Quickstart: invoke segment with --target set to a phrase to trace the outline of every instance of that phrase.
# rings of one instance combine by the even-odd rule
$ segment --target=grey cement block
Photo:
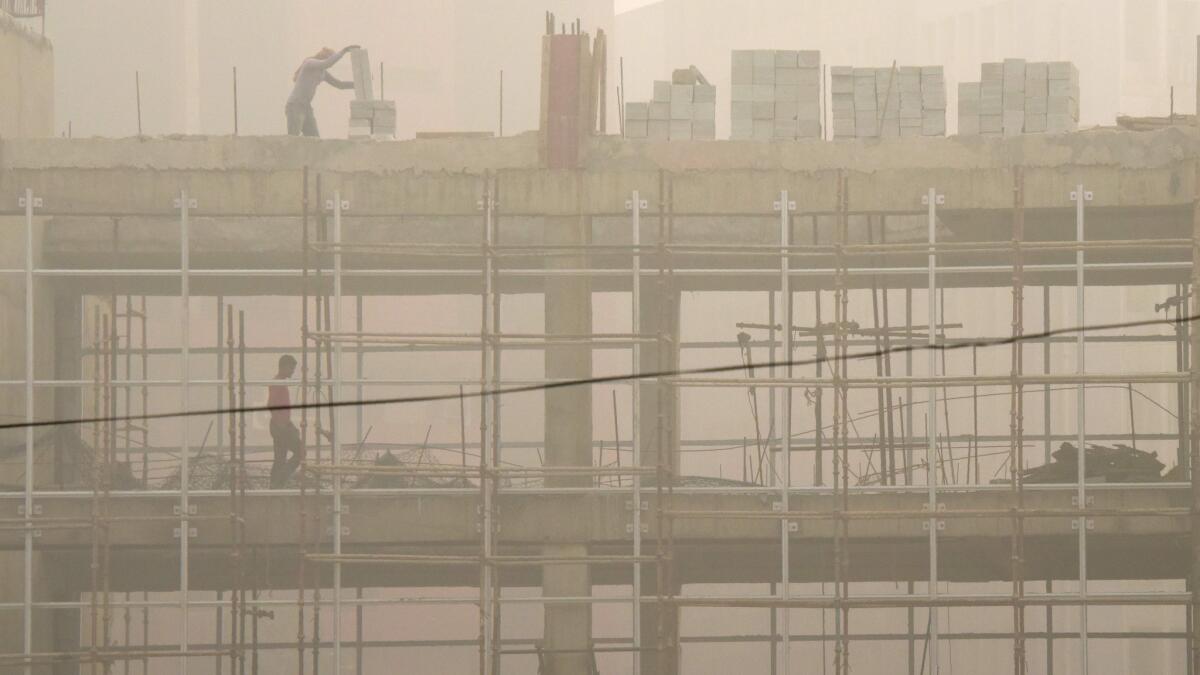
[[[771,102],[775,100],[775,86],[772,84],[756,84],[753,88],[752,100],[755,102]]]
[[[787,120],[796,120],[798,113],[798,103],[794,101],[777,100],[774,104],[774,118],[777,122]]]
[[[672,83],[668,81],[654,81],[652,101],[669,102],[671,99]]]
[[[715,121],[716,113],[716,102],[692,103],[692,117],[693,121]]]
[[[779,50],[775,52],[775,67],[781,69],[788,69],[798,67],[798,52],[794,50]]]
[[[649,119],[649,104],[645,102],[626,102],[625,107],[625,118],[628,120],[644,120]]]
[[[1004,64],[999,62],[990,62],[981,64],[981,81],[985,82],[990,81],[1002,81],[1004,73]]]
[[[848,66],[831,66],[829,70],[830,78],[847,77],[853,78],[855,68]]]
[[[1078,98],[1079,91],[1078,87],[1072,84],[1069,80],[1052,79],[1048,81],[1048,96],[1053,97],[1071,97]]]
[[[802,122],[807,121],[819,121],[820,117],[820,109],[819,105],[805,104],[801,103],[797,110],[797,119]]]
[[[775,100],[780,101],[798,101],[800,97],[800,87],[797,85],[777,84],[775,86]]]
[[[653,101],[648,104],[648,118],[652,120],[660,120],[665,121],[670,119],[671,111],[671,103],[662,101]]]
[[[752,118],[756,120],[773,120],[775,117],[775,102],[772,101],[764,102],[755,101],[753,104]]]
[[[821,81],[821,71],[817,68],[800,68],[798,72],[799,86],[808,87],[818,91]]]
[[[674,119],[670,121],[669,134],[670,140],[692,140],[692,122],[689,120],[678,120]]]
[[[747,101],[733,101],[731,104],[731,118],[735,121],[742,119],[753,119],[754,103]]]
[[[775,66],[775,55],[774,50],[753,50],[753,65],[755,69],[768,67],[773,69]]]
[[[1023,133],[1024,127],[1024,111],[1012,111],[1006,110],[1002,116],[1002,131],[1005,136],[1015,136]]]
[[[1049,62],[1047,66],[1048,79],[1062,79],[1074,81],[1078,82],[1078,70],[1074,64],[1070,62]]]
[[[773,139],[774,135],[774,124],[773,120],[759,120],[755,119],[753,123],[753,130],[752,139],[762,141],[769,141]]]
[[[1048,99],[1044,97],[1032,98],[1025,98],[1025,111],[1027,115],[1033,114],[1044,115],[1048,112]]]
[[[979,119],[980,133],[991,133],[998,134],[1003,131],[1003,120],[1001,115],[980,115]]]
[[[946,132],[946,120],[944,111],[939,111],[940,114],[928,114],[924,116],[922,120],[921,131],[922,135],[929,136],[944,136]]]
[[[648,135],[648,120],[644,119],[627,119],[625,122],[625,136],[628,138],[646,138]]]
[[[960,116],[958,120],[958,135],[979,135],[980,131],[980,120],[978,116]]]
[[[754,54],[752,50],[732,50],[731,55],[731,65],[735,71],[739,68],[747,68],[752,70],[754,63]]]
[[[1025,133],[1044,133],[1047,129],[1047,114],[1027,114],[1025,120]]]
[[[671,103],[682,102],[691,103],[693,100],[693,94],[694,86],[685,84],[672,84],[671,88],[670,99]]]
[[[748,140],[753,138],[754,132],[754,127],[753,120],[739,120],[735,119],[731,124],[731,139],[738,140]]]
[[[693,90],[693,102],[700,103],[715,103],[716,99],[716,87],[712,85],[697,84]]]
[[[922,131],[920,126],[911,127],[907,126],[901,126],[899,130],[899,134],[901,138],[914,137],[918,137],[922,136]]]
[[[648,129],[647,138],[654,140],[668,140],[670,137],[670,121],[666,120],[658,120],[652,119],[648,121]]]
[[[819,68],[821,64],[820,55],[820,51],[816,50],[803,50],[798,53],[798,65],[802,68]]]
[[[840,113],[844,113],[848,112],[852,116],[855,109],[852,95],[835,93],[832,95],[831,108],[836,118]]]
[[[1076,131],[1078,127],[1078,121],[1069,115],[1050,113],[1047,116],[1046,133],[1060,133]]]
[[[775,81],[776,85],[799,85],[800,81],[800,69],[796,67],[782,67],[776,69],[775,76]]]
[[[835,138],[850,138],[856,136],[856,131],[855,124],[853,119],[839,119],[835,118],[833,121],[833,131]]]
[[[776,80],[776,70],[773,66],[755,66],[753,73],[753,80],[754,84],[774,84]]]
[[[754,85],[750,84],[733,84],[731,87],[731,100],[736,101],[752,101],[754,98]]]
[[[715,122],[711,120],[705,121],[693,121],[692,126],[692,136],[693,140],[715,140],[716,136],[715,131]]]
[[[690,120],[692,117],[693,105],[690,101],[672,100],[670,103],[670,120]]]
[[[819,121],[811,120],[800,120],[798,123],[797,137],[802,138],[817,138],[821,137],[821,125]]]
[[[368,51],[360,48],[350,51],[356,98],[360,100],[373,100],[373,82]]]
[[[831,79],[830,86],[831,93],[835,94],[852,94],[854,90],[854,81],[853,77],[839,76]]]

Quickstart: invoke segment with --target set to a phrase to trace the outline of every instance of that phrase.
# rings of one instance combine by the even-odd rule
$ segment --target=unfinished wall
[[[49,136],[54,134],[54,59],[51,43],[43,37],[30,32],[8,16],[0,14],[0,76],[0,138]]]

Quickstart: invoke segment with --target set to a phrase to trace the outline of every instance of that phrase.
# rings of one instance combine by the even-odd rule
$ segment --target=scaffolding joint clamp
[[[196,527],[192,526],[188,528],[188,537],[189,539],[198,537],[198,531]],[[179,539],[181,536],[181,528],[176,526],[173,530],[173,538]]]
[[[631,523],[626,523],[625,530],[627,534],[634,534],[634,525]],[[643,522],[640,529],[642,534],[647,534],[649,531],[649,527],[648,523]]]
[[[198,200],[195,198],[189,198],[187,201],[187,208],[192,209],[198,208]],[[184,205],[180,198],[175,198],[173,201],[174,208],[178,210],[183,209]]]
[[[1095,523],[1094,519],[1090,518],[1085,518],[1086,524],[1086,530],[1095,530]],[[1072,530],[1079,531],[1079,523],[1081,519],[1072,519]]]
[[[639,199],[637,206],[639,210],[644,210],[648,209],[648,200],[643,199]],[[628,211],[634,211],[634,203],[631,199],[629,200],[625,200],[625,209]]]
[[[935,194],[935,205],[941,206],[945,204],[945,194]],[[922,205],[929,206],[929,195],[923,195],[921,199]]]
[[[32,515],[37,516],[43,515],[43,505],[39,504],[34,504],[32,507]],[[18,516],[26,516],[26,508],[24,504],[20,504],[17,508],[17,512]]]
[[[1095,502],[1095,498],[1094,495],[1088,495],[1085,499],[1086,506],[1093,506]],[[1073,506],[1079,507],[1079,499],[1078,495],[1072,495],[1071,501]]]
[[[773,210],[777,212],[781,211],[783,206],[781,200],[775,200],[773,203]],[[796,211],[796,202],[793,200],[789,200],[786,205],[788,211]]]
[[[632,499],[626,499],[625,502],[625,511],[634,511],[634,503]],[[639,511],[645,511],[649,510],[649,504],[648,500],[641,500],[639,506]]]
[[[351,201],[343,199],[338,206],[340,206],[340,211],[348,211],[351,207]],[[326,211],[333,212],[334,210],[335,203],[333,199],[327,199],[325,202],[325,207]]]
[[[187,509],[188,515],[197,515],[198,513],[197,504],[189,504]],[[173,507],[173,515],[178,516],[182,515],[182,510],[180,504],[174,504]]]
[[[32,208],[42,208],[44,205],[43,198],[39,197],[34,197],[33,199]],[[25,196],[18,197],[18,206],[21,208],[25,208],[30,207]]]

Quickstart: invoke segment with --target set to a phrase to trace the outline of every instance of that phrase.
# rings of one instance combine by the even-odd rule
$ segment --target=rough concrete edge
[[[1045,167],[1070,166],[1119,166],[1132,169],[1163,168],[1194,157],[1200,149],[1200,130],[1180,126],[1145,132],[1098,128],[1065,134],[1033,134],[1007,138],[999,137],[963,136],[827,141],[816,139],[776,143],[749,141],[629,141],[614,137],[595,137],[587,148],[586,165],[593,169],[659,169],[691,171],[732,169],[801,172],[844,168],[857,171],[1002,168],[1016,166]]]

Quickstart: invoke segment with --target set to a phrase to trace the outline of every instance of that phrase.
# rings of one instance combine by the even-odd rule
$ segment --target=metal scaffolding
[[[755,218],[778,217],[778,244],[680,244],[673,236],[675,212],[671,174],[630,192],[625,213],[604,215],[628,220],[628,245],[505,244],[499,235],[501,175],[479,175],[478,243],[388,246],[347,241],[344,218],[353,205],[338,186],[326,201],[322,176],[304,172],[301,210],[302,269],[260,272],[301,278],[300,432],[306,455],[299,474],[299,557],[295,599],[260,599],[257,549],[246,528],[249,483],[245,412],[224,414],[226,512],[199,514],[191,500],[196,457],[185,417],[178,446],[177,506],[171,520],[178,538],[179,588],[169,599],[111,597],[113,533],[155,518],[116,514],[112,505],[121,497],[119,447],[128,468],[140,454],[142,490],[150,488],[150,421],[93,423],[89,479],[90,519],[63,519],[42,515],[35,469],[35,430],[26,427],[21,512],[0,527],[24,534],[24,600],[0,608],[23,613],[23,653],[0,655],[2,665],[89,664],[93,672],[111,672],[113,664],[174,658],[184,673],[191,657],[212,656],[234,673],[258,672],[259,650],[296,651],[299,673],[320,672],[322,648],[331,649],[336,673],[372,646],[419,646],[420,640],[364,641],[361,632],[363,606],[475,604],[479,622],[476,646],[481,674],[502,673],[506,656],[547,658],[574,652],[501,636],[502,609],[508,605],[629,605],[629,639],[591,640],[589,655],[624,652],[636,674],[651,653],[660,673],[678,670],[683,648],[705,640],[679,635],[679,615],[688,608],[746,607],[770,612],[770,634],[742,639],[769,644],[774,672],[792,673],[796,644],[818,644],[839,674],[852,672],[854,641],[869,639],[851,630],[851,612],[889,608],[907,609],[907,631],[870,639],[908,641],[908,673],[920,659],[931,673],[948,672],[949,645],[981,636],[955,632],[949,624],[950,607],[998,607],[1012,610],[1012,631],[985,638],[1011,640],[1014,673],[1029,671],[1029,640],[1046,641],[1048,671],[1053,671],[1054,607],[1078,608],[1078,662],[1086,673],[1089,653],[1088,607],[1154,604],[1188,609],[1188,628],[1169,637],[1187,641],[1191,663],[1200,663],[1200,629],[1193,617],[1200,601],[1200,482],[1189,469],[1190,504],[1155,508],[1097,508],[1088,482],[1086,442],[1110,437],[1087,433],[1085,394],[1091,386],[1175,385],[1181,393],[1177,434],[1129,433],[1130,441],[1178,439],[1183,469],[1195,466],[1200,404],[1193,367],[1200,359],[1200,341],[1182,322],[1169,338],[1180,347],[1178,372],[1105,372],[1085,368],[1087,347],[1107,337],[1042,338],[1043,372],[1029,372],[1024,363],[1026,293],[1030,271],[1074,273],[1076,326],[1085,326],[1085,272],[1145,267],[1148,263],[1087,263],[1084,253],[1152,250],[1196,251],[1200,237],[1200,199],[1191,239],[1086,239],[1088,188],[1082,184],[1062,201],[1075,207],[1075,240],[1027,241],[1024,178],[1019,166],[1012,171],[1011,241],[938,241],[939,212],[956,198],[930,187],[905,215],[855,212],[845,172],[838,175],[833,212],[808,207],[786,188]],[[0,384],[24,387],[26,422],[33,422],[36,387],[91,387],[93,418],[147,415],[151,389],[179,387],[181,409],[191,410],[193,388],[217,391],[221,405],[235,411],[247,406],[247,387],[267,384],[248,375],[245,313],[221,303],[214,352],[217,377],[192,378],[191,279],[259,271],[191,268],[189,226],[198,201],[182,189],[175,205],[180,233],[179,270],[90,270],[98,276],[177,275],[180,288],[180,378],[152,379],[145,296],[137,310],[128,294],[121,314],[116,295],[92,311],[92,378],[44,379],[34,372],[36,279],[77,275],[77,270],[35,268],[35,214],[41,200],[28,189],[21,201],[26,223],[25,267],[0,273],[22,276],[25,287],[24,379]],[[643,374],[650,359],[658,369],[622,384],[630,387],[628,464],[621,465],[618,424],[616,465],[519,465],[505,460],[500,399],[507,386],[562,386],[555,378],[506,379],[500,365],[505,350],[542,350],[563,345],[629,350],[629,372]],[[778,269],[712,269],[709,274],[771,277],[767,375],[757,374],[747,357],[747,375],[676,374],[685,343],[678,325],[678,278],[705,272],[676,265],[680,258],[777,262]],[[676,494],[686,494],[676,398],[682,389],[746,388],[757,413],[757,387],[769,390],[767,437],[756,439],[758,475],[729,491],[769,498],[771,511],[677,508]],[[478,461],[468,466],[465,429],[461,463],[380,466],[347,460],[347,448],[366,444],[361,415],[350,425],[345,406],[316,406],[360,398],[365,383],[461,388],[479,403]],[[478,495],[478,539],[466,553],[407,554],[346,548],[347,498],[357,487],[352,478],[445,479]],[[629,497],[628,549],[616,554],[532,555],[504,541],[498,502],[546,481],[568,482],[582,491],[617,488]],[[1186,592],[1134,593],[1096,592],[1088,588],[1088,530],[1102,517],[1188,519],[1194,556]],[[691,594],[678,578],[676,527],[705,519],[778,522],[779,572],[768,595],[723,596]],[[361,297],[352,329],[348,320],[344,280],[366,276],[403,277],[436,272],[457,278],[478,277],[479,332],[439,333],[364,331]],[[501,330],[502,279],[553,279],[574,274],[628,281],[631,325],[627,332],[521,333]],[[946,337],[945,278],[1007,273],[1012,295],[1010,361],[1007,374],[951,374],[944,353],[963,341]],[[928,576],[897,594],[852,592],[854,525],[869,521],[920,522],[927,531]],[[956,594],[939,571],[939,544],[948,521],[998,517],[1010,525],[1010,593]],[[478,597],[393,600],[348,595],[342,573],[350,566],[478,568]],[[1042,444],[1072,438],[1078,448],[1072,509],[1028,505],[1025,400],[1037,387],[1044,398]],[[91,576],[86,602],[48,602],[33,597],[36,539],[47,529],[89,530]],[[516,596],[504,594],[504,569],[563,565],[628,569],[629,594],[620,596]],[[1078,589],[1030,593],[1025,556],[1028,521],[1070,518],[1077,533]],[[422,382],[365,378],[362,357],[368,348],[383,353],[415,347],[441,352],[478,351],[478,379]],[[948,509],[941,497],[962,488],[954,474],[953,442],[967,447],[965,470],[980,488],[980,442],[1001,444],[1008,478],[997,487],[1004,499],[990,508]],[[190,539],[206,523],[227,523],[231,586],[214,601],[192,597]],[[803,593],[793,578],[795,537],[808,525],[831,527],[831,595]],[[40,608],[89,612],[87,647],[67,652],[36,651],[33,612]],[[979,387],[995,387],[1008,397],[1008,434],[979,433]],[[259,644],[256,627],[270,607],[295,610],[296,642]],[[857,508],[851,499],[869,489],[922,495],[920,510]],[[1051,433],[1050,392],[1066,386],[1076,393],[1075,435]],[[178,643],[168,648],[147,644],[150,611],[178,610]],[[949,388],[971,389],[975,420],[970,434],[951,434]],[[877,397],[875,440],[858,438],[850,397],[864,389]],[[927,242],[887,242],[888,216],[926,217]],[[215,608],[217,627],[212,644],[192,644],[188,616],[196,608]],[[834,636],[794,631],[794,611],[833,612]],[[873,328],[855,323],[849,298],[863,278],[871,279]],[[795,390],[814,403],[815,430],[810,440],[794,428]],[[1050,344],[1075,344],[1075,373],[1050,372]],[[793,302],[812,284],[815,325],[798,327]],[[906,290],[904,327],[890,326],[888,290]],[[912,323],[917,274],[925,275],[925,326]],[[1009,256],[1011,264],[944,264],[946,256]],[[852,242],[853,218],[865,218],[869,238],[878,223],[879,241]],[[521,267],[536,258],[584,261],[580,268]],[[813,452],[812,485],[796,484],[809,464],[793,461],[795,452]],[[653,384],[657,420],[644,420],[643,386]],[[1027,263],[1027,256],[1070,253],[1075,263]],[[394,267],[364,268],[354,255],[396,259]],[[915,427],[918,388],[925,388],[924,438]],[[820,322],[822,290],[833,294],[833,322]],[[1045,630],[1026,628],[1030,608],[1045,608]],[[142,610],[142,644],[130,643],[133,609]],[[826,509],[797,511],[798,497],[821,496]],[[1190,271],[1193,289],[1200,281],[1196,264],[1161,262],[1157,266]],[[342,635],[346,609],[357,611],[358,635]],[[123,647],[114,644],[113,615],[124,611]],[[627,271],[599,265],[600,258],[628,260]],[[322,635],[322,612],[333,612],[332,637]],[[905,355],[904,375],[892,375],[892,355]],[[820,223],[832,223],[833,242],[819,242]],[[1045,327],[1050,328],[1049,283],[1042,301]],[[654,567],[654,592],[643,589],[647,565]],[[874,376],[851,371],[857,362],[872,363]],[[833,396],[831,422],[825,426],[825,392]],[[447,271],[428,266],[450,259],[463,264]],[[648,613],[653,613],[654,645],[646,644]],[[795,354],[811,348],[819,359],[807,363]],[[924,342],[925,372],[912,358]],[[354,376],[346,376],[347,351],[356,359]],[[924,631],[917,624],[917,609],[928,612]],[[813,375],[796,374],[802,364],[815,366]],[[810,225],[813,243],[797,244]],[[853,457],[869,466],[855,476]],[[756,462],[745,456],[743,477]]]

